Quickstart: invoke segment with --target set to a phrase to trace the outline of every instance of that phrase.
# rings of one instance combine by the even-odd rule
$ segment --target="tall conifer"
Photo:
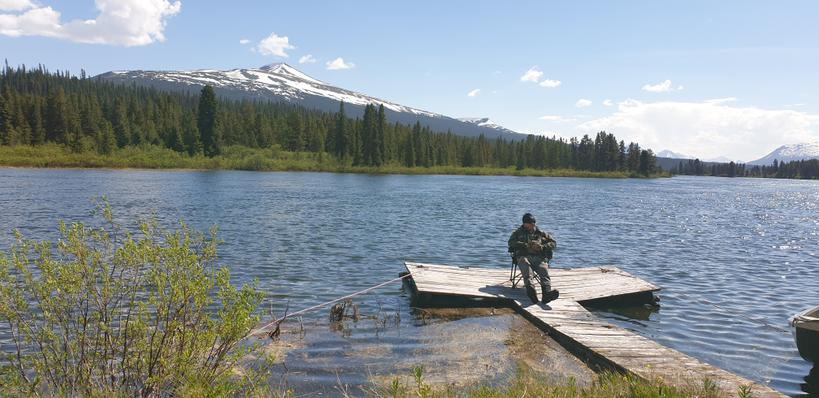
[[[213,88],[207,84],[201,91],[199,100],[197,125],[200,133],[203,150],[205,155],[211,157],[220,153],[221,137],[221,128],[217,102]]]

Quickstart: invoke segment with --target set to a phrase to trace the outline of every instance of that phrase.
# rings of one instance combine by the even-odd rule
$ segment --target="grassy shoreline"
[[[326,153],[288,152],[276,148],[258,149],[242,147],[228,147],[221,155],[210,158],[201,155],[189,156],[169,149],[151,146],[119,148],[109,155],[101,155],[94,152],[75,153],[62,146],[48,144],[40,146],[0,146],[0,167],[67,168],[90,169],[140,169],[165,170],[233,170],[283,172],[288,171],[349,173],[364,174],[453,175],[516,176],[604,178],[646,178],[642,175],[621,171],[600,172],[570,169],[525,169],[519,170],[515,168],[442,166],[424,167],[407,167],[399,165],[387,165],[380,167],[353,166],[337,160]],[[657,174],[650,177],[663,177],[669,175]]]

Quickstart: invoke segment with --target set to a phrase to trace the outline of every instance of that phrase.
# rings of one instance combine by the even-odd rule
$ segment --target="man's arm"
[[[553,256],[553,251],[556,247],[556,242],[550,234],[544,232],[541,240],[543,248],[543,253],[546,258],[551,260]]]
[[[556,248],[556,242],[549,233],[544,233],[544,235],[543,239],[544,243],[543,242],[544,249],[553,250]]]
[[[513,232],[508,241],[508,245],[509,251],[514,252],[516,252],[522,249],[526,248],[526,242],[520,241],[518,235],[517,231]]]

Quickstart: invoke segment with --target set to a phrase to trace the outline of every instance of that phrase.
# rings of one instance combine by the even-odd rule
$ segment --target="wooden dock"
[[[728,396],[738,396],[741,388],[750,386],[753,397],[782,397],[786,396],[768,387],[748,380],[661,345],[649,339],[599,319],[580,304],[603,300],[649,302],[660,288],[613,267],[602,267],[567,269],[549,269],[552,286],[560,291],[560,298],[545,305],[531,303],[520,283],[516,289],[511,287],[509,269],[489,268],[468,268],[406,262],[405,266],[411,275],[410,285],[414,293],[424,298],[467,298],[503,300],[573,353],[593,365],[635,375],[646,380],[659,379],[671,385],[684,387],[687,383],[709,379]]]

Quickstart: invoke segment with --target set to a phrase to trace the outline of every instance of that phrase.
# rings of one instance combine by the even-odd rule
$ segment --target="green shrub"
[[[98,210],[99,226],[60,223],[60,238],[56,243],[28,240],[15,231],[16,242],[0,260],[0,332],[10,335],[15,349],[6,355],[6,365],[0,372],[1,388],[9,395],[49,395],[78,396],[99,395],[156,396],[175,391],[205,390],[223,392],[217,395],[231,395],[242,386],[235,383],[231,368],[250,348],[240,348],[239,342],[259,320],[254,314],[261,296],[253,287],[245,286],[238,289],[231,285],[228,270],[217,265],[217,240],[215,227],[208,235],[192,231],[182,222],[175,231],[165,231],[153,222],[140,222],[138,232],[131,234],[114,222],[110,209],[105,203]]]

